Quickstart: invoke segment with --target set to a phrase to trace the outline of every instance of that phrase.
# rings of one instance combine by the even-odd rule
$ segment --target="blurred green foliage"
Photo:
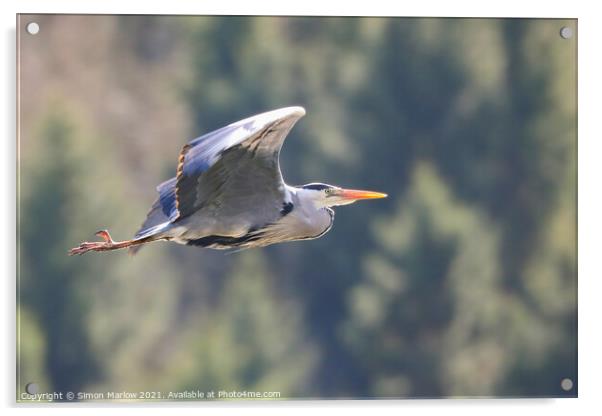
[[[19,203],[18,393],[32,380],[44,391],[132,391],[225,390],[278,391],[285,397],[576,396],[560,389],[561,378],[577,379],[576,300],[576,39],[562,40],[557,33],[562,25],[576,26],[576,21],[511,19],[57,16],[39,16],[42,33],[22,39],[20,53],[21,99]],[[130,259],[122,252],[67,258],[67,249],[104,227],[120,239],[135,233],[154,197],[153,186],[174,175],[178,150],[189,139],[260,111],[301,104],[309,113],[292,132],[280,157],[284,175],[290,185],[318,181],[388,192],[389,199],[338,209],[334,229],[320,239],[230,254],[157,243]]]

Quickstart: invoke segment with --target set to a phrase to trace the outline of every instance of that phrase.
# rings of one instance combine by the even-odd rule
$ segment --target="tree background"
[[[28,382],[36,382],[42,391],[144,391],[219,390],[278,391],[286,398],[501,396],[577,396],[576,98],[576,40],[559,37],[561,26],[576,28],[576,20],[496,19],[21,15],[19,74],[20,122],[18,190],[18,397]],[[338,209],[334,229],[319,240],[290,243],[232,254],[161,243],[150,245],[133,258],[119,252],[67,257],[66,250],[105,227],[121,240],[133,235],[154,200],[154,186],[174,175],[179,150],[189,139],[259,112],[291,105],[303,105],[308,111],[286,140],[281,157],[284,176],[291,185],[319,181],[386,192],[390,198]],[[41,31],[33,37],[23,30],[27,22],[38,21]],[[563,378],[572,378],[575,387],[567,392],[559,387]]]

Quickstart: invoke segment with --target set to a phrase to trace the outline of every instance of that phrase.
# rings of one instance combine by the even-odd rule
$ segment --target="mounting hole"
[[[40,28],[39,24],[35,22],[31,22],[27,24],[26,29],[27,32],[32,35],[36,35],[39,32]]]
[[[572,38],[573,34],[573,32],[572,28],[568,27],[562,27],[560,31],[560,36],[564,39],[568,39]]]
[[[564,391],[568,391],[572,390],[573,386],[573,381],[569,378],[564,378],[561,382],[561,387]]]
[[[27,383],[25,387],[26,392],[31,395],[37,394],[39,392],[39,388],[37,384],[35,383]]]

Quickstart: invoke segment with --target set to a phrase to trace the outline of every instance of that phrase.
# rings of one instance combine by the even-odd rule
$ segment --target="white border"
[[[431,414],[461,415],[476,414],[506,415],[510,412],[541,412],[547,415],[588,414],[600,408],[596,400],[600,390],[601,349],[599,324],[602,269],[597,262],[602,210],[600,186],[600,141],[602,137],[599,124],[601,104],[600,77],[602,73],[599,42],[602,38],[600,19],[592,1],[558,1],[532,2],[508,0],[502,2],[444,1],[417,0],[394,5],[394,1],[372,0],[368,2],[284,1],[213,1],[169,0],[149,5],[147,1],[53,0],[22,0],[17,2],[0,2],[2,27],[1,56],[3,60],[0,90],[6,93],[1,101],[0,124],[4,129],[2,144],[2,191],[0,225],[3,237],[0,249],[0,265],[4,266],[4,293],[1,354],[3,374],[0,378],[3,406],[14,409],[15,375],[14,359],[15,321],[15,247],[15,19],[15,13],[110,13],[153,14],[236,14],[373,15],[497,17],[566,17],[579,18],[579,284],[579,399],[547,400],[456,400],[391,402],[379,401],[280,402],[276,403],[210,403],[177,405],[178,411],[185,414],[222,413],[243,409],[256,415],[289,413],[304,414],[310,411],[343,409],[352,414],[364,414],[367,410],[382,413],[416,412]],[[97,407],[60,405],[42,410],[52,414],[87,411],[98,412],[108,408],[113,412],[142,412],[150,414],[162,414],[173,405],[160,404],[152,407],[136,405],[123,408],[105,405]],[[26,408],[18,411],[27,413],[34,409]]]

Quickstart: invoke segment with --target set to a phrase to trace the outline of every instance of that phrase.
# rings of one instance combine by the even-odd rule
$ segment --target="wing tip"
[[[287,117],[294,116],[298,118],[300,118],[306,115],[306,111],[304,107],[298,106],[289,106],[291,107],[280,108],[282,109],[275,110],[275,112],[282,113],[282,117]]]
[[[252,121],[255,125],[264,126],[270,123],[287,119],[299,119],[306,114],[306,110],[300,106],[289,106],[257,114],[230,124],[230,126],[234,126],[243,125]]]

